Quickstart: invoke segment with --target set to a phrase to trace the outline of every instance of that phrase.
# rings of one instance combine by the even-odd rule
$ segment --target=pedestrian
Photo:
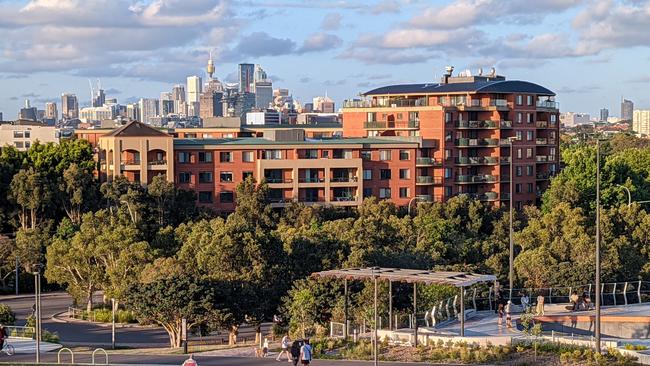
[[[4,349],[5,338],[9,337],[8,336],[8,334],[4,325],[0,324],[0,351]]]
[[[536,315],[544,315],[544,296],[540,294],[537,298],[537,302]]]
[[[286,353],[288,363],[289,362],[291,362],[291,355],[289,351],[289,341],[290,343],[289,337],[287,333],[286,332],[281,341],[281,351],[278,355],[276,359],[277,361],[281,361],[280,359],[283,354]]]
[[[293,363],[294,366],[297,366],[300,359],[301,351],[302,345],[303,347],[303,342],[300,340],[296,340],[292,342],[291,349],[290,351]]]
[[[267,357],[268,355],[269,347],[269,343],[267,338],[265,338],[263,344],[263,357]]]
[[[574,311],[578,310],[578,306],[579,298],[577,294],[578,293],[574,291],[570,296],[570,302],[572,305],[572,309],[570,310]]]
[[[530,303],[529,297],[528,297],[526,293],[523,293],[522,297],[521,298],[521,303],[523,312],[526,313],[528,310]]]
[[[506,321],[506,327],[508,328],[512,328],[511,314],[512,308],[512,303],[509,299],[505,307]]]
[[[311,360],[312,360],[312,350],[309,339],[306,339],[303,345],[300,350],[300,356],[301,364],[304,365],[309,365]]]
[[[503,323],[504,310],[504,306],[503,303],[499,303],[497,313],[498,311],[498,324],[500,327]]]

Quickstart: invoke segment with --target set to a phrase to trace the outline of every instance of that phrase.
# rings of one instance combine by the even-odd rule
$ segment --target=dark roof
[[[143,123],[136,121],[131,121],[125,125],[111,132],[106,136],[134,137],[157,136],[166,136],[171,137],[171,136],[153,127],[147,125]]]
[[[295,145],[305,145],[309,146],[316,145],[356,145],[360,144],[364,145],[373,144],[398,144],[413,145],[417,146],[417,142],[395,139],[359,138],[307,139],[300,141],[275,141],[263,138],[181,138],[174,138],[174,146],[193,147],[199,147],[219,145],[249,145],[272,146]]]
[[[422,84],[410,84],[394,85],[377,88],[364,93],[363,95],[411,94],[462,93],[462,92],[477,93],[526,93],[549,96],[555,96],[555,93],[548,89],[537,84],[525,81],[511,80],[497,80],[493,81],[481,81],[461,83],[456,83],[442,84],[438,83]]]
[[[490,275],[461,272],[437,271],[395,268],[349,268],[347,269],[331,270],[313,273],[311,277],[330,278],[360,280],[370,280],[376,278],[379,280],[386,280],[396,282],[419,283],[446,285],[458,287],[467,287],[480,282],[491,282],[496,280],[496,276]]]

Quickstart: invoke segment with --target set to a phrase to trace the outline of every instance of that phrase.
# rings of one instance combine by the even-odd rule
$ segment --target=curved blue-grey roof
[[[410,84],[394,85],[377,88],[364,93],[363,95],[409,94],[446,93],[458,93],[462,92],[481,93],[518,93],[533,94],[549,96],[556,96],[554,92],[537,84],[525,81],[511,80],[496,80],[492,81],[482,81],[459,83],[439,84],[441,83],[419,84]]]

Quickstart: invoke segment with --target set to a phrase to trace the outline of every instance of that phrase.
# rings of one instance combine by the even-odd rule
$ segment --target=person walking
[[[526,293],[523,293],[521,300],[522,309],[524,313],[528,312],[529,306],[530,306],[530,302],[529,298]]]
[[[511,314],[512,308],[512,303],[509,299],[505,307],[506,321],[506,327],[508,328],[512,328]]]
[[[503,323],[504,310],[504,306],[503,303],[499,303],[497,313],[498,311],[498,326],[501,326]]]
[[[299,340],[296,340],[292,342],[290,353],[291,353],[292,361],[294,366],[297,366],[300,360],[301,350],[303,343],[303,342]]]
[[[312,359],[312,350],[309,339],[306,339],[300,351],[300,356],[301,364],[304,365],[309,365]]]
[[[289,342],[290,342],[288,334],[287,335],[286,332],[281,341],[281,351],[278,355],[276,359],[277,361],[281,361],[280,359],[282,355],[286,353],[288,363],[289,362],[291,362],[291,355],[289,351]]]
[[[536,311],[536,315],[541,316],[539,315],[544,315],[544,296],[540,294],[537,298],[537,304]]]
[[[265,338],[263,344],[263,357],[267,357],[268,356],[269,346],[268,338]]]

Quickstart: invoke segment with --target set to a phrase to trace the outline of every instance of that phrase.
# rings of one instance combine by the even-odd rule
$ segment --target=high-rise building
[[[152,119],[158,115],[158,99],[151,99],[141,98],[138,103],[139,117],[140,121],[146,124],[150,124],[152,121]]]
[[[650,110],[634,110],[633,113],[632,128],[635,133],[647,136],[650,136]]]
[[[326,95],[325,97],[321,97],[321,96],[313,98],[313,111],[315,112],[326,113],[335,113],[335,104],[333,100]]]
[[[54,119],[55,121],[58,117],[58,115],[57,106],[55,102],[46,102],[45,105],[45,118],[50,119]]]
[[[621,114],[620,116],[622,121],[632,121],[633,118],[634,104],[632,101],[625,99],[624,98],[621,104]]]
[[[99,88],[96,93],[93,97],[92,104],[93,107],[101,107],[105,104],[106,98],[106,97],[105,93],[103,89]]]
[[[78,118],[79,114],[79,110],[78,101],[76,95],[72,94],[67,94],[62,94],[62,101],[61,105],[62,113],[62,119],[66,120],[69,119],[74,119]]]
[[[239,92],[252,92],[252,88],[254,81],[255,65],[253,64],[241,63],[243,64],[239,64]]]
[[[601,109],[600,110],[600,122],[606,122],[609,117],[609,111],[607,108],[603,108]]]
[[[201,77],[197,76],[188,76],[187,79],[187,116],[199,116],[200,112],[200,100],[202,89],[202,82]]]
[[[25,107],[20,109],[18,118],[20,119],[31,120],[36,121],[38,117],[38,115],[37,117],[38,112],[36,107],[31,107],[29,99],[25,99]]]
[[[127,104],[126,109],[126,117],[131,120],[138,120],[139,118],[139,107],[137,103],[130,103],[132,104]]]
[[[254,68],[254,82],[268,79],[267,74],[262,68],[261,65],[257,64],[256,64]]]
[[[172,93],[170,92],[163,92],[160,94],[159,107],[159,114],[161,117],[165,117],[170,114],[174,113],[174,102],[172,98]]]
[[[272,105],[273,101],[273,92],[272,81],[268,79],[262,79],[254,81],[254,89],[253,91],[255,95],[255,107],[260,109],[264,109],[268,108]]]
[[[108,120],[116,118],[116,106],[103,105],[98,107],[89,107],[81,108],[79,114],[79,119],[83,122],[89,123],[96,122],[100,122],[103,120]]]
[[[580,113],[569,112],[560,114],[560,121],[563,126],[568,128],[578,126],[578,125],[589,124],[591,123],[591,118],[589,114],[585,113]]]
[[[0,122],[3,122],[3,114],[4,113],[0,112]]]

